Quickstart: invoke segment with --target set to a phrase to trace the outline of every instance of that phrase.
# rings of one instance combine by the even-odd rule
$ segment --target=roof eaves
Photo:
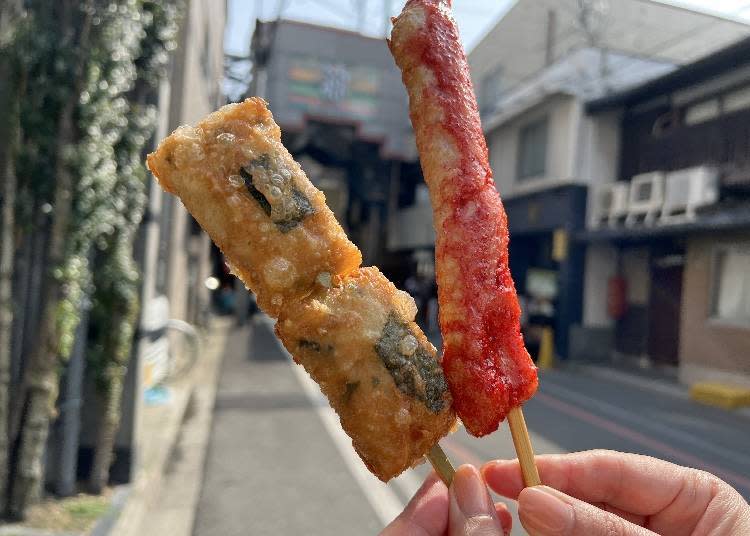
[[[585,107],[587,113],[595,113],[610,110],[653,97],[665,92],[684,87],[710,76],[713,70],[725,68],[731,68],[733,62],[738,61],[746,64],[750,55],[750,37],[746,37],[722,49],[681,67],[667,74],[632,88],[587,102]]]

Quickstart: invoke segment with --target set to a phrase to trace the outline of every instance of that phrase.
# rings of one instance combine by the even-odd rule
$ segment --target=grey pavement
[[[275,535],[288,534],[327,535],[340,534],[376,534],[381,524],[372,507],[342,461],[336,447],[319,420],[314,403],[307,398],[292,371],[289,361],[278,345],[268,325],[258,321],[243,351],[228,352],[225,356],[215,403],[212,432],[205,467],[205,476],[194,528],[194,536]]]
[[[226,355],[221,375],[203,487],[194,532],[196,536],[248,534],[374,534],[406,503],[430,468],[424,464],[385,486],[375,480],[357,460],[351,462],[351,447],[335,432],[320,396],[310,396],[311,388],[277,343],[267,322],[257,319],[246,351]],[[658,384],[623,381],[623,374],[607,377],[606,370],[566,369],[541,372],[539,394],[525,405],[525,415],[537,454],[556,453],[602,448],[647,454],[713,472],[734,485],[745,497],[750,499],[750,422],[745,416],[693,403],[673,388],[659,389]],[[455,465],[515,456],[509,432],[504,425],[495,433],[479,440],[461,430],[440,442]],[[525,534],[517,521],[513,534]]]

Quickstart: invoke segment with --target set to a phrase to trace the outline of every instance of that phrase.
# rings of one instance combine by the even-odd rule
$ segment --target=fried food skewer
[[[348,239],[325,202],[324,194],[316,189],[280,142],[280,131],[263,100],[254,98],[218,109],[194,127],[180,127],[160,144],[156,152],[148,156],[148,166],[166,191],[176,194],[225,255],[235,274],[256,294],[262,310],[278,320],[275,331],[296,362],[302,365],[318,384],[337,413],[359,456],[376,477],[386,481],[419,462],[456,423],[452,401],[436,351],[414,321],[417,306],[409,295],[396,289],[376,268],[360,268],[361,253]]]
[[[443,365],[453,397],[457,413],[470,433],[479,437],[495,431],[502,420],[508,416],[518,456],[524,466],[527,486],[536,483],[532,448],[520,406],[536,392],[538,380],[535,367],[525,347],[520,331],[520,309],[508,263],[508,235],[506,215],[494,182],[488,160],[488,153],[465,56],[451,12],[451,0],[408,0],[399,17],[395,18],[389,46],[402,75],[409,96],[410,116],[415,132],[424,177],[430,192],[436,236],[436,271],[440,309],[440,322],[444,344]]]

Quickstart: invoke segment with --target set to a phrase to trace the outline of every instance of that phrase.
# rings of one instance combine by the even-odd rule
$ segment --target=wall
[[[209,0],[192,0],[187,3],[187,12],[179,38],[179,47],[175,55],[171,84],[172,91],[169,112],[169,131],[183,124],[195,123],[223,103],[220,84],[223,76],[223,36],[226,12],[225,2]],[[167,234],[167,293],[170,303],[170,313],[172,317],[196,322],[194,312],[201,307],[200,303],[207,303],[208,295],[202,284],[210,270],[209,253],[209,240],[206,234],[191,235],[190,230],[191,219],[178,199],[172,196],[164,196],[163,203],[172,206],[162,208],[171,214],[168,224],[160,231]]]
[[[575,170],[578,119],[582,112],[579,104],[574,97],[559,95],[551,97],[541,105],[503,124],[488,134],[487,139],[491,165],[496,183],[502,195],[506,197],[527,193],[549,186],[551,182],[568,181],[574,178]],[[546,172],[544,176],[517,181],[517,174],[519,143],[521,129],[529,123],[544,117],[548,115],[547,155]]]
[[[740,241],[750,245],[750,232],[723,235],[719,240],[716,235],[705,235],[691,239],[688,243],[683,285],[683,304],[681,320],[680,367],[680,380],[689,384],[703,380],[719,380],[750,385],[750,326],[740,327],[717,323],[709,318],[712,277],[712,254],[716,245],[725,244],[737,245]]]

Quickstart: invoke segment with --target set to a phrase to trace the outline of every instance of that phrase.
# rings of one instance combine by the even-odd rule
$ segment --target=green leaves
[[[13,54],[25,75],[26,89],[21,111],[23,139],[17,167],[21,181],[19,223],[30,228],[39,221],[36,208],[50,202],[55,186],[56,155],[62,155],[64,165],[75,179],[72,192],[73,209],[64,262],[52,268],[51,275],[63,284],[64,297],[56,307],[59,354],[65,359],[70,353],[82,303],[89,296],[94,295],[94,309],[101,310],[100,319],[115,308],[131,311],[137,302],[138,273],[133,257],[133,243],[146,201],[146,170],[143,163],[144,149],[153,134],[157,116],[155,106],[143,103],[156,101],[153,93],[166,72],[170,52],[175,46],[182,0],[111,0],[91,2],[28,2],[26,19],[14,34],[7,52]],[[76,131],[74,142],[58,152],[57,120],[64,105],[75,91],[77,104],[74,115]],[[80,50],[71,27],[80,28],[60,22],[64,16],[83,21],[85,11],[91,14],[87,48]],[[98,277],[93,278],[89,260],[93,250]],[[83,75],[83,86],[77,89],[73,82],[77,72]],[[123,318],[135,318],[135,312]]]

